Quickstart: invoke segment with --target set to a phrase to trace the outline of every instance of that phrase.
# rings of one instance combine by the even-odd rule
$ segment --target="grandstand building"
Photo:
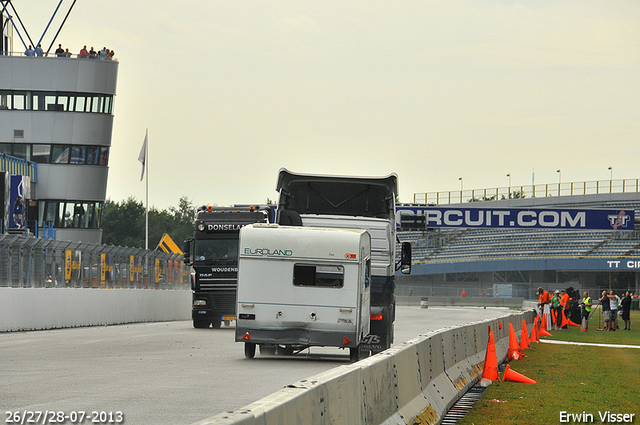
[[[638,293],[640,280],[640,230],[612,230],[504,229],[476,228],[444,229],[426,228],[420,218],[404,215],[398,236],[401,242],[411,241],[413,266],[411,275],[398,276],[397,295],[457,297],[464,288],[468,296],[477,297],[501,297],[535,298],[535,291],[539,286],[549,290],[572,288],[580,291],[587,290],[592,297],[598,296],[603,289],[614,289],[619,293],[627,290]],[[635,211],[640,214],[639,180],[601,181],[598,193],[589,193],[586,183],[571,183],[571,192],[564,194],[556,187],[554,194],[544,190],[538,191],[539,196],[512,197],[496,196],[484,202],[470,194],[445,194],[439,199],[452,208],[467,208],[471,207],[528,209],[547,208],[618,210]],[[471,200],[479,202],[448,203],[460,199]]]
[[[107,177],[114,115],[113,110],[118,67],[116,60],[74,55],[58,57],[52,52],[41,56],[29,55],[22,49],[7,8],[2,14],[2,42],[0,53],[0,150],[3,160],[3,179],[10,188],[3,190],[2,230],[21,228],[37,234],[46,229],[54,229],[55,239],[95,243],[101,243],[102,210],[106,197]],[[17,195],[21,196],[26,214],[25,223],[16,223],[14,209]]]

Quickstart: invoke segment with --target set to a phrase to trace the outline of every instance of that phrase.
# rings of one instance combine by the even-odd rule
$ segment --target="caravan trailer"
[[[292,354],[313,346],[329,346],[349,349],[350,359],[354,361],[359,359],[360,346],[370,329],[371,237],[366,230],[316,228],[310,227],[284,226],[276,224],[253,224],[243,227],[240,231],[236,341],[244,343],[246,358],[254,358],[257,345],[261,354]]]

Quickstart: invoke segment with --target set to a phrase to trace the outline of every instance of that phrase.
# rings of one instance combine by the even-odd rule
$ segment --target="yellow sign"
[[[183,253],[168,234],[166,232],[161,239],[156,249],[160,249],[166,253],[174,254],[178,254],[182,255]]]

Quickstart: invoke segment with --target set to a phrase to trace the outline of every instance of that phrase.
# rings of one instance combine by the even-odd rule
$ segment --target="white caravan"
[[[370,331],[370,299],[371,239],[367,230],[317,228],[311,227],[285,226],[274,224],[251,224],[240,229],[238,276],[236,342],[245,342],[245,357],[254,358],[257,344],[262,354],[292,354],[312,346],[331,346],[350,349],[350,360],[358,360],[361,343]]]

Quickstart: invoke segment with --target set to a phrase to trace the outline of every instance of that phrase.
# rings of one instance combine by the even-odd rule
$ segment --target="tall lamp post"
[[[464,178],[460,177],[458,179],[460,182],[460,203],[464,202],[463,201],[463,179]]]
[[[507,175],[506,173],[506,177],[508,177],[508,199],[511,199],[511,176],[509,172]]]
[[[558,196],[562,195],[561,194],[561,170],[559,169],[557,170],[558,176]]]
[[[612,189],[613,175],[613,167],[609,166],[608,169],[610,172],[610,193],[612,193]]]

